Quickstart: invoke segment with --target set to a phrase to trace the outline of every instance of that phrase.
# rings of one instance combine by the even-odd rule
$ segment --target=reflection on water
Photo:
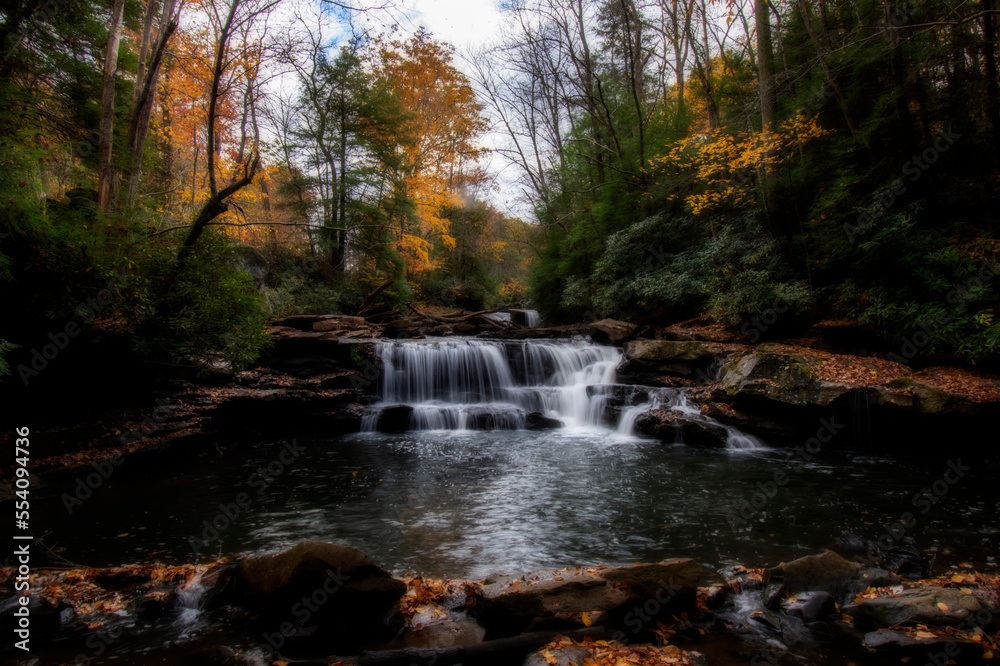
[[[1000,500],[984,479],[968,474],[924,516],[913,508],[912,497],[943,474],[945,466],[846,454],[804,462],[779,450],[743,451],[699,450],[647,441],[598,428],[533,432],[422,431],[400,435],[365,434],[298,441],[304,452],[277,474],[266,471],[283,446],[280,442],[260,442],[193,464],[189,460],[142,471],[125,466],[69,516],[58,498],[64,487],[50,488],[38,521],[53,531],[44,540],[69,560],[94,566],[153,560],[172,562],[213,559],[219,555],[281,548],[307,538],[352,544],[397,573],[480,578],[490,573],[597,563],[617,564],[689,555],[710,566],[736,562],[772,564],[818,550],[847,529],[872,539],[905,511],[916,512],[918,523],[907,535],[919,547],[971,549],[995,541]],[[758,492],[783,469],[789,481],[764,502]],[[746,501],[761,505],[743,526],[730,519]],[[241,492],[250,499],[233,519],[226,517]]]

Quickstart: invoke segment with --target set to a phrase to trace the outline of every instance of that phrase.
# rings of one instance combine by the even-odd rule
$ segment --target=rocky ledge
[[[489,578],[483,581],[398,579],[349,546],[307,541],[286,551],[197,566],[140,565],[32,573],[30,605],[38,646],[57,639],[62,647],[85,646],[96,633],[120,635],[134,626],[168,626],[181,613],[202,612],[205,622],[225,623],[230,645],[203,645],[197,663],[238,664],[263,649],[272,661],[293,664],[526,664],[620,664],[801,663],[826,654],[859,664],[896,662],[980,664],[998,660],[998,576],[962,571],[914,580],[903,579],[899,554],[878,560],[855,554],[851,560],[831,550],[767,568],[730,567],[714,573],[687,557],[624,567],[593,566]],[[14,569],[5,569],[0,576],[0,608],[15,604]]]

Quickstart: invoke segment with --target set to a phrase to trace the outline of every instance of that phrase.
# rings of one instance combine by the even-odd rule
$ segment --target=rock
[[[563,427],[564,423],[557,419],[547,417],[539,412],[531,412],[525,416],[525,428],[528,430],[538,430],[555,429]]]
[[[974,641],[954,638],[949,636],[917,637],[900,632],[883,629],[866,634],[864,638],[864,646],[877,653],[886,653],[897,658],[909,658],[919,664],[946,664],[951,663],[966,664],[981,663],[983,656],[983,647]]]
[[[351,390],[335,394],[319,393],[307,390],[285,389],[270,389],[266,390],[248,390],[222,399],[210,413],[212,428],[230,428],[240,430],[264,431],[269,428],[300,432],[322,423],[326,424],[332,418],[343,421],[345,405],[356,401],[360,396]]]
[[[718,424],[690,417],[680,412],[667,409],[653,409],[637,415],[634,422],[634,429],[636,433],[654,437],[668,443],[683,443],[690,446],[709,448],[726,448],[729,434],[725,428]]]
[[[511,309],[509,312],[511,316],[511,321],[516,324],[525,327],[533,328],[537,326],[538,313],[532,310],[520,309]]]
[[[260,364],[302,377],[314,376],[318,374],[329,374],[341,369],[350,358],[351,346],[342,344],[335,332],[319,332],[305,331],[286,326],[274,326],[269,329],[272,345],[261,354]]]
[[[363,317],[357,316],[336,315],[332,316],[327,316],[313,323],[312,330],[317,332],[336,331],[355,331],[371,328]]]
[[[889,388],[902,389],[912,394],[912,406],[915,411],[931,414],[970,413],[974,411],[974,407],[970,401],[963,396],[953,394],[913,376],[892,379],[887,385]]]
[[[881,560],[884,567],[902,577],[915,580],[930,576],[930,566],[924,560],[920,553],[899,547],[893,546],[886,551]]]
[[[983,609],[982,603],[972,595],[954,589],[928,586],[906,590],[899,594],[892,596],[867,599],[845,606],[841,612],[854,618],[856,626],[860,628],[891,627],[905,622],[932,625],[956,625],[967,621],[970,615]]]
[[[813,366],[817,361],[795,354],[771,351],[759,348],[753,352],[732,358],[723,365],[720,381],[722,387],[732,398],[753,399],[764,399],[797,406],[818,406],[825,407],[854,391],[863,390],[858,387],[842,383],[819,380]]]
[[[769,583],[779,583],[784,594],[793,594],[810,591],[826,591],[838,599],[842,599],[860,592],[870,586],[881,586],[898,583],[899,578],[880,570],[863,570],[861,565],[847,560],[832,551],[825,551],[820,554],[803,557],[767,570],[765,576]]]
[[[799,618],[808,623],[826,619],[836,612],[836,601],[831,594],[821,591],[798,593],[795,597],[787,599],[782,604],[784,612],[790,616]]]
[[[254,282],[255,286],[258,290],[262,288],[269,271],[269,265],[265,257],[256,249],[248,245],[237,245],[229,251],[229,260],[232,266],[238,270],[247,274]]]
[[[625,357],[617,370],[619,376],[627,381],[652,385],[669,385],[669,377],[695,378],[701,383],[710,383],[715,375],[711,367],[728,354],[730,348],[722,344],[698,341],[648,340],[635,340],[624,345]]]
[[[721,345],[700,341],[641,340],[636,340],[625,345],[624,350],[627,356],[633,360],[647,362],[693,362],[713,360],[723,348]]]
[[[243,606],[258,613],[268,627],[280,626],[282,634],[288,637],[309,634],[309,627],[320,627],[319,634],[336,642],[353,643],[362,639],[389,638],[397,630],[391,626],[394,605],[406,591],[406,584],[376,565],[360,550],[347,546],[315,541],[303,541],[291,549],[275,554],[253,557],[239,562],[233,570],[232,592]],[[295,614],[292,609],[303,607],[303,599],[311,602],[312,612]]]
[[[730,589],[728,585],[717,584],[711,586],[706,590],[705,597],[705,605],[711,610],[716,610],[722,607],[729,598]]]
[[[319,388],[322,390],[335,390],[352,389],[364,387],[373,383],[372,381],[366,379],[358,373],[353,371],[349,371],[344,373],[333,376],[325,377],[319,381]]]
[[[376,429],[378,432],[394,434],[405,432],[409,429],[410,417],[414,410],[413,406],[407,405],[397,405],[393,406],[382,407],[377,419]]]
[[[590,335],[594,342],[601,344],[605,344],[618,345],[634,337],[638,327],[636,325],[621,321],[610,319],[604,319],[599,321],[591,323],[583,327]]]
[[[491,635],[511,635],[528,630],[559,629],[585,626],[581,613],[587,612],[591,623],[608,627],[623,627],[634,631],[638,616],[653,617],[669,612],[678,613],[694,609],[698,583],[702,574],[702,567],[690,559],[673,559],[654,564],[603,570],[594,573],[555,575],[551,572],[544,572],[547,578],[539,581],[507,580],[484,586],[474,605],[474,612]]]
[[[781,634],[783,625],[781,616],[774,612],[770,611],[754,611],[749,618],[774,632]]]
[[[560,647],[545,651],[539,650],[529,655],[524,661],[523,666],[583,666],[586,660],[591,658],[591,649],[584,647]],[[552,655],[554,662],[545,656],[546,654]]]

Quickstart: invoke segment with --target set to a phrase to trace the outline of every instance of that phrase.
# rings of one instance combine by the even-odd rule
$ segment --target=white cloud
[[[438,40],[450,43],[462,52],[486,42],[493,42],[499,33],[503,18],[497,9],[495,0],[412,0],[407,3],[409,26],[403,25],[404,29],[412,26],[414,30],[421,25],[430,31]]]

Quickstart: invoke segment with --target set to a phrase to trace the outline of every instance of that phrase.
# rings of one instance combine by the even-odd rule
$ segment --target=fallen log
[[[499,665],[519,664],[532,652],[561,636],[577,641],[588,637],[597,640],[607,639],[611,633],[605,627],[595,626],[587,628],[565,631],[542,631],[523,634],[517,636],[492,640],[477,644],[444,648],[407,648],[391,650],[365,652],[360,655],[357,662],[360,666],[410,666],[414,664],[433,664],[440,666],[460,664]]]
[[[373,304],[374,299],[378,297],[382,292],[394,283],[395,279],[388,279],[377,287],[365,297],[356,314],[359,316],[364,316],[364,312]]]

